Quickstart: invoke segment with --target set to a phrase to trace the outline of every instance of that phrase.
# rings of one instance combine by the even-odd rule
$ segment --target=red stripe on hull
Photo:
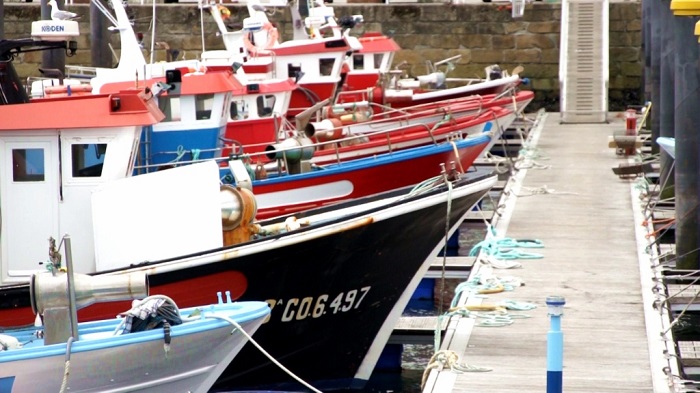
[[[212,295],[220,292],[231,291],[230,296],[234,301],[244,294],[248,286],[248,280],[242,273],[235,271],[225,271],[218,273],[174,282],[162,285],[150,285],[149,294],[162,294],[173,298],[177,303],[179,307],[192,307],[218,302]],[[78,311],[78,317],[80,321],[88,321],[100,319],[110,319],[115,317],[118,313],[126,311],[131,308],[131,301],[122,301],[120,302],[97,303]],[[30,307],[19,307],[14,309],[3,310],[0,314],[0,327],[14,327],[30,325],[34,323],[35,317]]]

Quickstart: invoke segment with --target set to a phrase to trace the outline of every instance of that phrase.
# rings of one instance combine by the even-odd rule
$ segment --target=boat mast
[[[150,58],[150,64],[154,63],[155,42],[156,28],[156,1],[152,0],[152,23],[151,21],[152,27],[151,39]]]

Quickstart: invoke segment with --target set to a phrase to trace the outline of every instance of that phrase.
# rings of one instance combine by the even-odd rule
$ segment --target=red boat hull
[[[443,164],[447,168],[468,169],[491,141],[490,136],[486,135],[470,142],[459,141],[454,144],[447,143],[419,148],[424,154],[414,154],[414,149],[395,153],[388,153],[375,164],[370,163],[372,159],[357,160],[350,164],[341,164],[335,167],[310,173],[253,181],[253,191],[258,202],[257,220],[296,212],[337,202],[361,197],[416,184],[424,180],[439,175]],[[386,159],[392,155],[396,155],[397,159]]]

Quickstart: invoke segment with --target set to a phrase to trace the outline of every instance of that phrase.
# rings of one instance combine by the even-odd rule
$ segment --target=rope
[[[665,336],[675,325],[679,323],[681,319],[685,314],[689,307],[694,304],[695,300],[700,296],[700,291],[697,291],[692,298],[670,324],[666,330],[662,332]],[[670,295],[665,301],[666,303],[675,296],[679,295],[687,289],[691,288],[694,284],[700,281],[700,277],[698,277],[693,280],[684,288],[675,295]]]
[[[490,266],[496,269],[503,269],[522,268],[522,264],[518,262],[511,260],[504,260],[498,259],[492,256],[486,255],[480,255],[477,260],[477,261]]]
[[[455,289],[455,294],[451,303],[451,311],[458,308],[457,304],[461,295],[465,290],[476,294],[484,294],[497,293],[507,291],[513,291],[514,289],[523,285],[521,280],[513,276],[499,277],[494,276],[483,279],[478,275],[468,280],[457,285]]]
[[[522,251],[516,248],[543,248],[544,246],[540,240],[534,239],[522,239],[518,240],[510,238],[498,238],[493,227],[489,225],[486,239],[473,246],[469,253],[470,256],[476,256],[481,254],[498,259],[539,259],[543,258],[543,254]]]
[[[543,255],[538,253],[526,252],[516,249],[506,249],[508,250],[497,249],[492,256],[498,259],[505,259],[509,260],[516,259],[542,259]]]
[[[461,173],[465,173],[464,169],[462,165],[459,153],[455,142],[454,141],[450,141],[450,143],[452,146],[455,156],[457,162]]]
[[[504,238],[495,240],[496,245],[500,247],[509,247],[532,248],[543,248],[544,246],[542,241],[537,239],[522,239],[518,240],[510,238]]]
[[[443,174],[444,180],[447,183],[448,187],[447,208],[445,222],[445,242],[443,248],[443,258],[441,270],[441,284],[439,300],[438,314],[442,314],[443,297],[445,290],[445,274],[446,270],[447,250],[449,239],[450,218],[452,197],[452,183],[448,181],[446,173]],[[438,329],[440,326],[440,322],[438,319]]]
[[[237,322],[227,317],[218,315],[205,315],[205,317],[210,318],[220,319],[225,321],[229,323],[236,328],[230,333],[233,334],[237,330],[241,332],[258,350],[272,362],[291,377],[312,391],[316,393],[321,393],[321,391],[315,388],[290,371],[290,370],[285,367],[260,346]]]
[[[524,302],[520,302],[512,300],[504,300],[499,303],[499,306],[505,307],[508,310],[514,310],[521,311],[532,310],[538,307],[533,303]]]
[[[675,225],[675,218],[669,218],[659,222],[664,222],[664,224],[655,229],[651,232],[646,234],[644,238],[648,239],[652,237],[660,237],[672,227]]]
[[[70,357],[72,344],[75,338],[71,336],[68,339],[66,346],[66,352],[64,368],[64,373],[61,385],[59,392],[64,393],[67,387],[68,379],[70,372]]]
[[[495,155],[490,152],[486,152],[485,157],[485,161],[491,163],[495,163],[495,171],[500,174],[510,173],[512,175],[513,170],[515,165],[513,159],[509,157],[504,157]]]
[[[526,187],[524,186],[520,188],[527,193],[513,194],[518,197],[523,197],[537,195],[554,194],[558,194],[562,195],[566,194],[571,195],[578,195],[578,193],[557,191],[553,189],[549,188],[545,185],[538,187]]]
[[[447,368],[451,371],[456,373],[471,372],[488,372],[493,370],[491,368],[479,367],[460,362],[460,358],[458,354],[453,351],[443,350],[435,353],[431,358],[428,365],[423,374],[421,385],[421,391],[425,386],[430,370],[435,369],[439,372]]]
[[[182,145],[179,145],[176,152],[177,155],[174,159],[169,162],[172,163],[176,163],[180,161],[184,156],[186,153],[186,151]]]

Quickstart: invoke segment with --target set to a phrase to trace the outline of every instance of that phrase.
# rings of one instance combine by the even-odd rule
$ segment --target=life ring
[[[267,32],[267,40],[266,44],[262,48],[262,49],[255,45],[250,41],[250,35],[252,32],[243,35],[243,42],[246,49],[250,55],[255,56],[263,53],[267,53],[266,49],[271,49],[277,43],[278,37],[278,31],[271,23],[267,22],[263,24],[262,29]]]
[[[83,95],[87,94],[92,92],[92,86],[87,84],[81,84],[77,85],[68,85],[48,86],[44,88],[44,96],[60,96]]]
[[[217,8],[220,13],[222,20],[227,20],[229,17],[230,19],[231,14],[230,10],[226,7],[222,5],[218,5]]]
[[[185,75],[194,74],[205,74],[207,71],[207,67],[204,65],[200,65],[197,67],[187,67],[187,71]]]

